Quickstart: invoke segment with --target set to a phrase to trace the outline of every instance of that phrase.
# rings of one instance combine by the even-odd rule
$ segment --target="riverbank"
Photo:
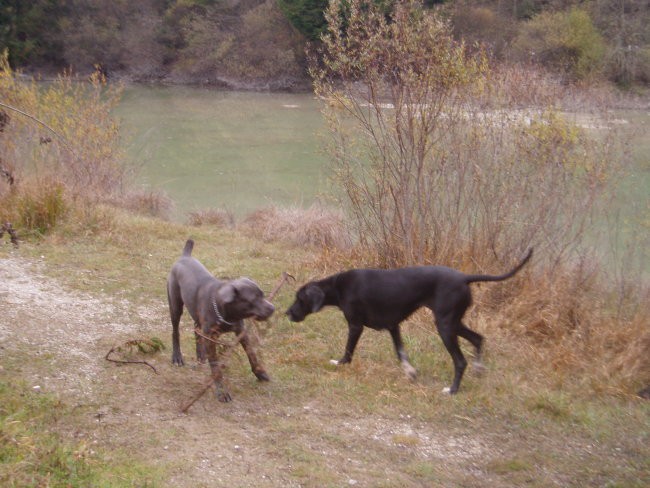
[[[13,424],[24,402],[52,402],[63,415],[47,419],[42,427],[70,447],[69,456],[94,468],[116,466],[101,475],[105,486],[211,486],[222,484],[263,486],[458,486],[531,487],[601,485],[643,486],[649,458],[650,404],[630,390],[602,383],[600,374],[568,374],[562,365],[540,361],[545,347],[542,339],[516,333],[526,318],[501,313],[485,286],[476,290],[476,304],[467,320],[486,336],[486,371],[480,376],[468,369],[461,392],[453,398],[440,392],[452,375],[452,366],[427,314],[417,314],[404,324],[405,345],[420,377],[408,383],[395,359],[388,335],[368,330],[363,336],[352,365],[335,369],[328,360],[341,354],[347,329],[339,311],[323,311],[301,324],[290,323],[283,315],[300,283],[331,271],[317,249],[262,241],[228,228],[186,226],[105,209],[103,225],[92,230],[63,226],[42,240],[23,242],[17,250],[4,241],[0,245],[0,310],[5,319],[0,327],[0,385],[7,401],[0,403],[0,427],[3,435],[34,420],[28,416]],[[296,276],[296,283],[283,288],[275,301],[277,311],[266,328],[261,325],[262,357],[273,380],[261,385],[255,379],[242,352],[234,353],[225,374],[235,401],[222,405],[209,392],[185,414],[178,413],[181,405],[198,392],[207,376],[206,366],[195,363],[191,319],[183,316],[181,338],[188,365],[180,369],[170,364],[171,330],[165,296],[165,276],[189,235],[196,240],[195,255],[217,276],[251,276],[268,293],[284,270]],[[47,458],[35,450],[29,464],[22,463],[27,441],[37,434],[21,434],[1,446],[4,461],[0,471],[2,484],[53,478]],[[160,338],[167,349],[147,354],[133,350],[127,358],[148,361],[158,373],[141,364],[116,365],[103,359],[108,351],[128,340]],[[525,277],[514,288],[527,289]],[[88,478],[71,486],[84,486]]]

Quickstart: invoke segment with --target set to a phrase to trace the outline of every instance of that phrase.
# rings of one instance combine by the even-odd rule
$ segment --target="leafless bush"
[[[553,267],[573,258],[582,244],[596,204],[606,197],[611,186],[606,183],[617,176],[616,146],[610,138],[596,140],[551,106],[557,88],[540,75],[526,89],[522,72],[494,73],[483,54],[468,54],[463,45],[454,41],[447,24],[408,2],[398,3],[390,24],[382,13],[358,0],[351,2],[344,21],[340,3],[333,2],[328,12],[329,32],[325,37],[321,63],[312,62],[311,70],[332,135],[330,150],[337,168],[337,179],[345,193],[344,209],[349,207],[361,245],[387,265],[433,262],[457,265],[470,256],[481,266],[506,262],[533,244]]]
[[[235,220],[234,215],[230,211],[223,209],[217,209],[212,208],[208,209],[205,209],[193,211],[188,214],[188,222],[190,225],[197,226],[208,225],[223,228],[231,228],[235,226]]]
[[[245,218],[241,226],[247,233],[267,241],[276,241],[287,242],[299,246],[312,246],[325,249],[340,248],[347,244],[343,215],[339,212],[324,208],[319,205],[313,205],[307,209],[279,207],[274,206],[258,210],[252,213]]]
[[[117,206],[125,208],[137,213],[149,216],[167,219],[170,217],[173,207],[173,202],[169,196],[159,190],[150,190],[146,191],[129,191],[118,200],[113,200],[112,203]]]

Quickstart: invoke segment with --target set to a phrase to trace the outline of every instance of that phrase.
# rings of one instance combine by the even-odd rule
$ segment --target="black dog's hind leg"
[[[455,319],[447,317],[441,318],[436,316],[436,326],[446,348],[452,358],[454,366],[454,378],[451,387],[442,390],[450,394],[454,394],[458,391],[462,377],[467,365],[467,362],[459,346],[458,339],[458,333],[460,322]]]
[[[350,323],[348,323],[349,330],[348,331],[348,337],[345,351],[343,357],[339,360],[331,360],[330,362],[337,365],[350,363],[355,349],[359,339],[363,331],[363,326]]]
[[[484,339],[483,336],[477,333],[470,329],[461,322],[458,331],[458,335],[469,341],[473,345],[475,349],[475,357],[473,363],[473,368],[479,372],[482,372],[485,368],[482,362],[482,347]]]
[[[408,356],[405,351],[403,344],[399,324],[389,330],[392,338],[397,356],[408,379],[414,381],[417,376],[417,372],[414,367],[410,364]]]

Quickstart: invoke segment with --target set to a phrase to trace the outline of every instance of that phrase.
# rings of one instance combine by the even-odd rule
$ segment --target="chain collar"
[[[215,312],[217,319],[218,323],[221,323],[229,325],[235,325],[235,323],[226,321],[223,316],[220,312],[217,305],[216,300],[213,299],[212,302],[213,308]]]

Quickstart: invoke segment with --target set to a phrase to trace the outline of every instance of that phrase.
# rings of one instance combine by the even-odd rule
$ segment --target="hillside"
[[[317,43],[325,24],[323,10],[328,3],[323,0],[238,0],[227,2],[212,0],[143,0],[138,2],[29,0],[7,0],[0,11],[0,51],[8,49],[12,66],[34,72],[57,73],[66,68],[85,75],[99,66],[109,78],[203,84],[221,87],[263,90],[301,90],[310,88],[306,72],[305,49]],[[502,1],[431,0],[424,2],[426,8],[435,9],[451,22],[457,39],[486,47],[499,62],[540,64],[570,81],[605,79],[623,86],[647,84],[650,79],[650,15],[644,0],[606,1],[550,0]]]

